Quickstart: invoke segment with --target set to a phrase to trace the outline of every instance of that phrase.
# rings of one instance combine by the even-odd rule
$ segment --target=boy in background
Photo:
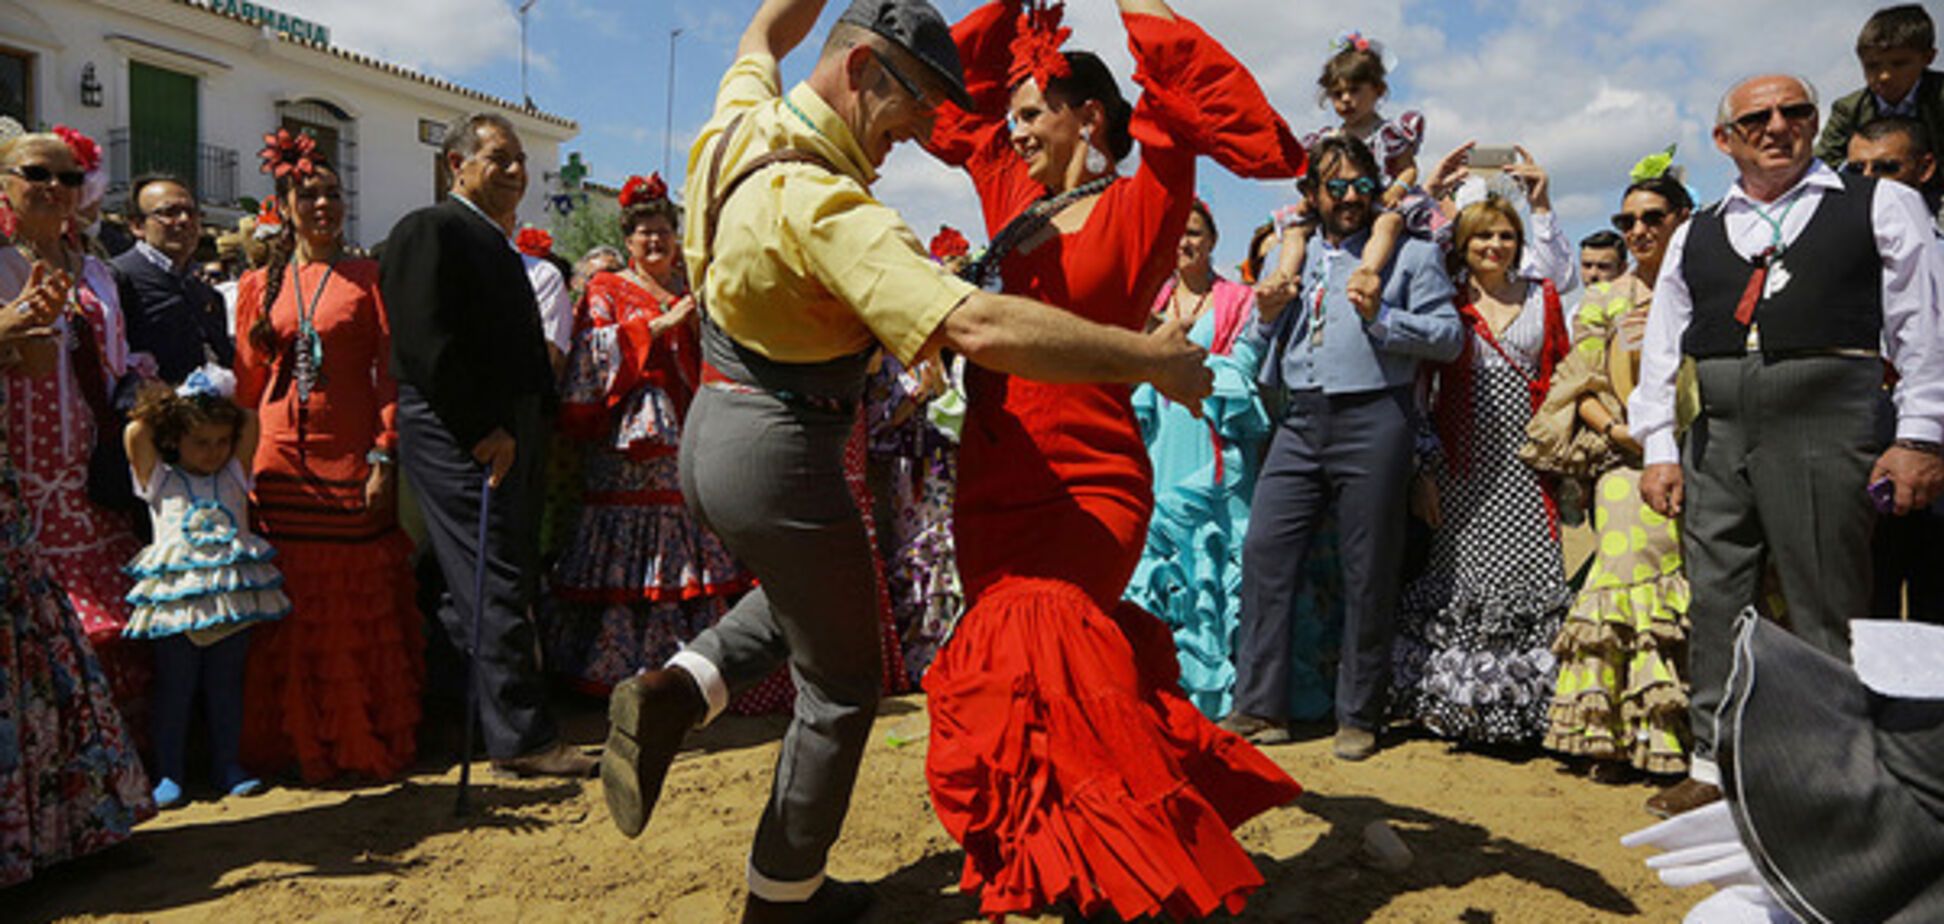
[[[1934,22],[1921,5],[1912,3],[1880,9],[1868,19],[1857,39],[1856,52],[1864,72],[1866,86],[1836,101],[1816,146],[1816,156],[1837,170],[1847,161],[1850,138],[1859,127],[1882,117],[1901,116],[1922,122],[1930,138],[1944,138],[1944,74],[1929,68],[1936,56]],[[1934,177],[1924,191],[1935,192],[1937,181]]]

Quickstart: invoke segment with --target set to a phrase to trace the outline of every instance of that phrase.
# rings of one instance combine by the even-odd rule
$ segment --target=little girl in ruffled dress
[[[1378,296],[1382,271],[1388,266],[1405,232],[1429,238],[1437,217],[1435,205],[1418,185],[1419,173],[1416,158],[1422,143],[1424,123],[1420,113],[1408,110],[1395,120],[1383,118],[1376,106],[1388,93],[1386,65],[1382,45],[1355,32],[1344,33],[1334,41],[1333,52],[1317,81],[1320,100],[1329,102],[1342,123],[1306,136],[1300,140],[1307,150],[1329,134],[1346,134],[1361,140],[1370,150],[1382,174],[1375,179],[1379,210],[1349,286],[1352,299]],[[1309,238],[1318,224],[1306,200],[1278,210],[1273,217],[1282,245],[1276,270],[1264,281],[1263,290],[1287,283],[1286,295],[1293,298],[1302,270]]]
[[[153,799],[160,809],[181,804],[184,763],[192,707],[199,689],[203,696],[211,750],[210,775],[217,790],[232,795],[255,795],[264,785],[241,768],[238,756],[243,704],[243,675],[252,623],[283,617],[290,609],[270,544],[249,530],[247,463],[254,453],[258,426],[252,413],[233,404],[235,380],[231,371],[212,364],[195,371],[177,390],[154,384],[139,397],[124,435],[137,495],[149,504],[154,541],[124,569],[137,581],[127,598],[134,608],[123,635],[152,642],[155,667],[152,728],[156,761]]]

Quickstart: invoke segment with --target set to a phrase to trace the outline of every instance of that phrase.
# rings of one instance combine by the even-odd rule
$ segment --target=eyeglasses
[[[1347,192],[1353,189],[1361,196],[1366,197],[1374,196],[1378,188],[1376,179],[1366,176],[1353,179],[1345,178],[1332,178],[1324,181],[1324,187],[1333,198],[1343,198]]]
[[[6,168],[6,172],[34,184],[46,184],[57,181],[61,185],[71,189],[81,187],[85,181],[85,173],[79,170],[65,171],[56,171],[43,165],[32,164]]]
[[[1646,228],[1658,228],[1668,217],[1668,211],[1661,209],[1647,209],[1637,213],[1620,212],[1613,215],[1611,221],[1616,230],[1623,234],[1631,233],[1637,221]]]
[[[1874,160],[1853,160],[1842,165],[1845,172],[1876,178],[1899,175],[1902,171],[1906,163],[1900,159],[1878,159]]]
[[[931,102],[920,88],[897,68],[887,56],[875,49],[871,49],[872,54],[879,64],[920,106],[928,109],[935,108],[935,104]]]
[[[188,204],[170,204],[145,212],[143,218],[153,217],[165,220],[175,220],[200,214],[196,206]]]
[[[1745,136],[1756,134],[1766,129],[1773,119],[1774,114],[1778,113],[1787,121],[1791,123],[1805,122],[1815,118],[1818,111],[1814,103],[1802,102],[1784,105],[1767,107],[1736,116],[1732,121],[1733,125]]]

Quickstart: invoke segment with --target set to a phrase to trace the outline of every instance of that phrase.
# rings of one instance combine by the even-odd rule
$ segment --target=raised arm
[[[1164,0],[1118,0],[1119,8],[1123,14],[1143,14],[1171,20],[1176,18],[1174,11]]]
[[[824,6],[824,0],[765,0],[753,16],[740,41],[737,53],[738,58],[759,53],[780,60],[801,43],[814,26]]]

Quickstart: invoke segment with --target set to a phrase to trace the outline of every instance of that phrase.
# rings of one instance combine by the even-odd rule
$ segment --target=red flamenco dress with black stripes
[[[1181,693],[1172,637],[1163,622],[1121,598],[1143,548],[1152,502],[1150,466],[1125,385],[1052,385],[976,369],[968,374],[969,408],[963,432],[955,529],[969,609],[924,679],[932,722],[927,774],[937,815],[967,853],[961,884],[993,919],[1068,902],[1083,915],[1196,917],[1239,908],[1263,880],[1230,828],[1298,796],[1301,787],[1259,751],[1210,723]],[[1184,20],[1124,15],[1142,93],[1132,119],[1139,165],[1102,192],[1082,227],[1006,255],[1000,267],[1004,291],[1049,302],[1091,320],[1139,331],[1168,272],[1194,196],[1195,157],[1206,153],[1239,174],[1291,177],[1304,167],[1303,151],[1241,65],[1200,29]],[[932,152],[971,174],[992,236],[1046,192],[1009,144],[1006,117],[1017,4],[1000,2],[974,12],[953,29],[978,111],[966,115],[947,105],[933,135]]]
[[[659,667],[684,644],[719,619],[734,598],[754,584],[746,571],[688,511],[681,496],[677,460],[682,423],[700,377],[699,344],[691,324],[684,321],[656,332],[650,326],[672,307],[622,273],[601,273],[590,280],[564,373],[560,427],[565,436],[584,444],[581,509],[565,548],[551,575],[554,604],[543,623],[543,637],[549,668],[588,692],[600,694],[645,667]]]
[[[414,760],[423,676],[422,619],[415,603],[410,541],[396,524],[395,504],[366,505],[373,450],[388,454],[396,451],[396,384],[390,373],[390,331],[379,290],[377,261],[345,258],[329,262],[293,262],[281,268],[281,283],[268,310],[276,348],[267,352],[251,333],[263,309],[267,270],[251,271],[239,283],[237,319],[237,402],[258,412],[262,432],[254,463],[253,509],[259,532],[275,546],[293,610],[283,619],[255,629],[245,676],[246,716],[242,745],[244,763],[260,773],[276,773],[295,765],[306,782],[317,783],[347,774],[384,780],[401,774]],[[296,364],[300,313],[308,316],[323,350],[307,396]]]

